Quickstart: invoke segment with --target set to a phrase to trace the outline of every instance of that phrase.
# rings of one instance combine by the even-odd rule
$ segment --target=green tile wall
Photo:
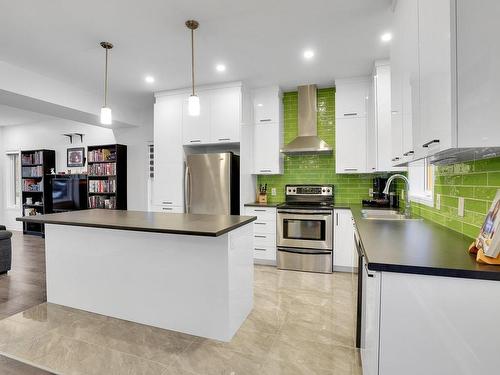
[[[445,226],[472,238],[477,236],[488,210],[497,191],[500,187],[500,158],[493,158],[474,161],[447,166],[436,167],[435,174],[435,194],[441,194],[441,205],[440,210],[421,204],[412,203],[413,212],[437,223]],[[458,217],[458,197],[465,197],[465,212],[464,217]]]
[[[335,199],[337,203],[361,203],[361,199],[367,199],[369,190],[372,185],[372,180],[375,174],[341,175],[335,173],[335,153],[328,155],[286,155],[284,163],[284,175],[264,175],[258,177],[258,184],[268,184],[268,193],[273,187],[277,189],[277,196],[268,196],[269,202],[284,202],[284,188],[286,184],[334,184],[336,191]],[[335,88],[319,89],[317,93],[318,111],[318,135],[335,149]],[[286,92],[283,97],[284,105],[284,141],[286,145],[297,136],[298,124],[298,92]]]

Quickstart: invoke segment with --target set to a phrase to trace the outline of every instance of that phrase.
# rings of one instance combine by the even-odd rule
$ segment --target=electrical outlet
[[[373,188],[369,188],[369,196],[372,197],[373,197]]]
[[[441,194],[436,194],[436,203],[435,208],[438,210],[440,210],[441,200]]]
[[[271,190],[271,194],[272,196],[276,196],[277,193],[276,188],[272,188]]]
[[[458,216],[463,217],[464,217],[464,199],[463,197],[459,197],[458,200]]]

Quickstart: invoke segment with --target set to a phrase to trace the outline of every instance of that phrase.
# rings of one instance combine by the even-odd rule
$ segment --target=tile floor
[[[355,275],[338,273],[326,275],[277,270],[273,267],[255,266],[255,298],[253,311],[230,343],[224,343],[155,328],[51,304],[43,303],[0,321],[0,353],[55,373],[66,374],[177,374],[182,375],[207,374],[285,374],[289,375],[300,374],[361,374],[359,352],[354,348],[356,280]]]

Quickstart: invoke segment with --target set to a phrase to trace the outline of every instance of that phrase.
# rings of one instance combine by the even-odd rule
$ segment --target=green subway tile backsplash
[[[361,200],[369,198],[369,190],[372,186],[372,180],[375,174],[341,175],[335,173],[335,152],[331,155],[286,155],[284,163],[284,175],[263,175],[258,177],[258,184],[267,184],[269,194],[272,188],[276,188],[277,196],[268,195],[268,199],[271,203],[284,201],[284,190],[286,184],[335,184],[335,202],[340,203],[361,203]],[[335,149],[335,88],[326,88],[317,90],[318,110],[317,114],[318,126],[318,136],[324,140]],[[284,111],[284,144],[290,143],[297,135],[298,127],[298,92],[288,92],[283,95]]]
[[[441,194],[441,205],[440,210],[422,204],[412,203],[413,212],[472,238],[477,236],[490,206],[500,186],[500,158],[492,158],[473,161],[447,166],[437,166],[435,170],[435,194]],[[458,197],[464,197],[465,209],[463,217],[458,216]]]

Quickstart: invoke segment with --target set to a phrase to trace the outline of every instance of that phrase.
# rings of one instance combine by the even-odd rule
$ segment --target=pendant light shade
[[[107,107],[102,107],[101,110],[100,116],[100,120],[101,124],[106,125],[111,125],[112,123],[112,113],[111,108]]]
[[[196,95],[190,95],[188,102],[188,114],[191,116],[199,116],[200,114],[200,101],[198,96]]]
[[[113,48],[113,44],[106,42],[101,42],[100,44],[105,50],[105,66],[104,89],[104,105],[101,109],[100,116],[100,123],[104,125],[112,125],[112,113],[111,108],[107,107],[108,84],[108,54],[109,50]]]
[[[188,20],[185,24],[191,31],[191,50],[192,84],[192,92],[189,98],[188,103],[188,114],[191,116],[200,116],[200,102],[199,98],[195,93],[195,77],[194,68],[195,64],[194,59],[194,30],[198,29],[199,23],[194,20]]]

